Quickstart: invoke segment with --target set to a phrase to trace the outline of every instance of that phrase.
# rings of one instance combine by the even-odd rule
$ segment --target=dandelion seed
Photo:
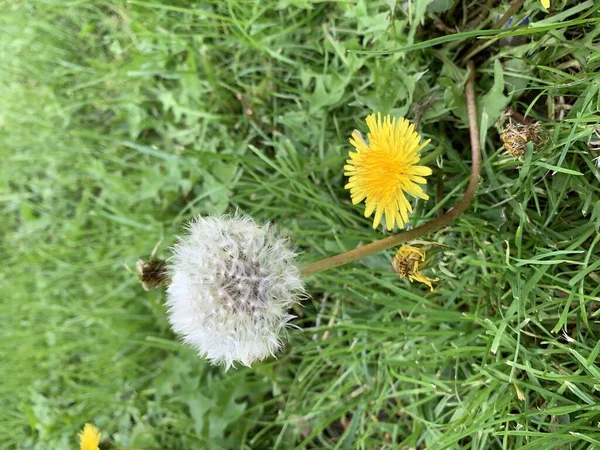
[[[526,397],[523,393],[518,387],[515,383],[514,386],[518,400],[520,401],[524,401],[526,398]]]
[[[82,431],[79,435],[80,439],[80,450],[99,450],[99,445],[101,437],[101,433],[95,426],[90,423],[86,423]]]
[[[565,329],[563,329],[562,332],[564,338],[568,343],[572,343],[576,341],[575,339],[568,335],[567,330]]]
[[[395,271],[400,277],[407,278],[411,281],[417,281],[425,284],[433,291],[432,281],[436,281],[420,274],[419,269],[419,264],[425,263],[426,255],[424,251],[418,248],[408,245],[404,245],[397,252],[392,261],[392,265]]]
[[[305,291],[295,261],[295,254],[288,241],[277,233],[270,225],[260,226],[251,218],[236,215],[232,217],[200,217],[188,224],[188,233],[180,239],[168,263],[172,279],[167,291],[169,320],[174,331],[180,335],[184,341],[213,363],[224,363],[227,369],[237,362],[248,366],[253,362],[275,354],[281,347],[288,323],[293,317],[288,314],[289,309],[299,301]]]
[[[360,133],[355,130],[350,140],[356,151],[349,154],[350,158],[344,168],[344,174],[350,178],[344,188],[350,189],[352,204],[358,204],[364,200],[366,205],[364,216],[369,218],[375,211],[373,229],[379,225],[384,215],[387,229],[391,230],[396,223],[401,227],[408,222],[408,213],[412,213],[412,208],[405,194],[427,200],[428,196],[418,184],[426,184],[425,176],[432,175],[432,169],[417,165],[420,159],[419,153],[430,141],[421,142],[421,137],[415,130],[414,125],[402,118],[392,118],[387,114],[383,119],[379,113],[370,115],[365,119],[369,128],[368,143],[364,141]]]

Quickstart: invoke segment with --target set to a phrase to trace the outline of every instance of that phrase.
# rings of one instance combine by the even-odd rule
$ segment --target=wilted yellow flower
[[[404,118],[393,119],[387,114],[382,121],[381,113],[369,115],[366,120],[369,129],[368,143],[364,141],[359,131],[355,130],[350,140],[356,151],[349,154],[350,158],[344,168],[344,174],[349,177],[349,181],[344,187],[350,190],[353,204],[357,204],[365,200],[366,207],[364,215],[369,218],[375,211],[373,229],[379,225],[384,214],[387,228],[391,230],[397,222],[401,228],[408,220],[408,213],[412,212],[412,208],[404,193],[427,200],[429,198],[418,184],[426,184],[425,176],[432,175],[432,169],[417,165],[420,159],[419,151],[425,147],[431,140],[421,143],[421,137],[415,130],[414,125]]]
[[[548,9],[550,6],[550,0],[541,0],[541,2],[544,7],[544,8]]]
[[[407,278],[411,281],[418,281],[427,285],[430,289],[430,292],[434,290],[431,282],[437,280],[433,280],[420,274],[419,269],[419,264],[425,262],[426,255],[424,251],[418,248],[408,245],[404,245],[397,252],[392,261],[392,265],[395,271],[400,277]]]
[[[89,423],[86,423],[82,431],[79,436],[80,438],[80,450],[99,450],[99,445],[101,437],[100,431],[93,425]]]
[[[525,154],[526,148],[528,142],[533,142],[535,149],[541,146],[545,143],[547,136],[543,127],[539,122],[525,125],[515,124],[511,122],[504,129],[500,136],[506,151],[511,155],[515,157],[521,156]]]

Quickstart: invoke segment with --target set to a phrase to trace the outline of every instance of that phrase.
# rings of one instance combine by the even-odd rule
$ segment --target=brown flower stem
[[[347,264],[388,249],[446,227],[468,208],[476,192],[481,166],[481,152],[479,140],[479,131],[475,99],[475,70],[474,65],[470,60],[467,65],[469,73],[465,91],[468,115],[472,160],[471,173],[468,186],[463,196],[450,211],[438,218],[416,228],[390,236],[347,252],[312,263],[301,269],[301,274],[305,276],[310,275]]]

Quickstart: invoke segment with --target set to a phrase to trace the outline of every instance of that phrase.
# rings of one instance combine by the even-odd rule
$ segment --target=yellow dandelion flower
[[[549,9],[550,7],[550,0],[541,0],[541,2],[544,8]]]
[[[84,427],[82,432],[79,434],[80,440],[80,450],[99,450],[99,445],[101,437],[100,431],[93,425],[87,422]]]
[[[344,168],[344,174],[350,178],[344,188],[350,189],[352,204],[358,204],[364,200],[366,205],[364,216],[369,218],[375,211],[373,229],[379,225],[384,214],[387,229],[391,230],[397,222],[400,228],[408,221],[408,213],[412,213],[412,208],[405,194],[427,200],[429,198],[418,184],[426,184],[425,176],[432,175],[432,169],[417,165],[420,159],[419,153],[431,140],[420,143],[421,137],[415,130],[415,126],[403,118],[396,119],[386,115],[382,121],[381,113],[369,115],[366,120],[369,130],[368,143],[364,141],[359,131],[354,130],[350,142],[356,151],[349,154],[350,158]]]
[[[408,278],[410,282],[417,281],[425,284],[433,291],[432,281],[438,281],[421,275],[419,271],[419,264],[425,263],[426,254],[423,250],[409,245],[404,245],[397,252],[392,261],[392,266],[397,274],[401,277]]]

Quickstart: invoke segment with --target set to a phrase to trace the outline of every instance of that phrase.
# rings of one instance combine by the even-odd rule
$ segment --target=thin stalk
[[[408,231],[402,232],[338,255],[314,262],[301,269],[301,275],[306,276],[347,264],[388,249],[446,227],[468,208],[475,195],[478,183],[481,166],[481,152],[479,140],[479,129],[477,121],[477,116],[475,94],[475,70],[474,65],[470,60],[467,65],[469,73],[465,91],[468,115],[472,161],[470,180],[464,195],[456,204],[453,209],[440,217],[425,224]]]

